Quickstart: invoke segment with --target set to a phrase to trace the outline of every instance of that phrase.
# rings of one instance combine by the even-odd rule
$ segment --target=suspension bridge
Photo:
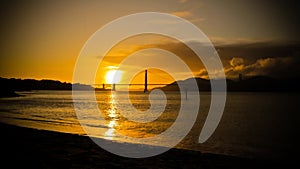
[[[148,70],[145,70],[144,75],[144,83],[135,83],[131,84],[119,83],[111,83],[113,84],[108,83],[98,84],[94,84],[94,85],[97,89],[104,90],[109,90],[108,88],[110,88],[110,90],[114,91],[116,91],[117,86],[144,86],[144,90],[143,88],[144,93],[150,92],[149,91],[148,85],[149,86],[155,86],[172,85],[177,85],[177,83],[165,84],[167,83],[150,83],[149,85],[148,80]],[[160,77],[163,78],[165,77]]]

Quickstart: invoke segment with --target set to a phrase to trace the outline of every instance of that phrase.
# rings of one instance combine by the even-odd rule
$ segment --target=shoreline
[[[110,168],[114,167],[123,168],[253,168],[286,166],[291,164],[282,162],[259,159],[253,159],[238,157],[222,155],[203,153],[196,151],[177,149],[174,148],[162,154],[153,157],[136,159],[117,156],[106,151],[96,145],[89,137],[72,134],[62,133],[51,131],[41,130],[29,128],[25,128],[7,124],[0,123],[1,130],[3,134],[2,139],[1,137],[2,145],[1,150],[5,157],[0,161],[8,162],[8,166],[18,166],[34,168]]]
[[[14,91],[11,91],[7,90],[9,91],[1,91],[0,98],[8,98],[15,97],[19,97],[22,96],[18,94]]]

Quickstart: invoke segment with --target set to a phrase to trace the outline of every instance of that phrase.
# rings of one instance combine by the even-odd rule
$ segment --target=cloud
[[[243,69],[244,67],[244,59],[239,57],[235,57],[233,58],[229,61],[229,62],[231,66],[233,69],[234,70],[239,71]]]
[[[170,14],[177,15],[175,16],[186,18],[194,16],[193,15],[191,12],[187,11],[176,11],[178,12],[173,12]]]
[[[208,73],[206,69],[205,68],[201,68],[203,69],[200,69],[199,73],[196,75],[201,78],[208,79]]]
[[[185,3],[189,0],[179,0],[180,3]]]
[[[244,59],[242,58],[233,58],[229,61],[231,66],[224,68],[227,78],[237,78],[238,74],[242,74],[244,76],[249,76],[247,77],[256,76],[262,76],[279,77],[283,77],[283,76],[287,77],[292,74],[296,73],[297,75],[297,72],[292,72],[287,71],[292,67],[296,66],[299,62],[300,61],[293,57],[279,57],[273,58],[269,57],[267,58],[263,58],[257,59],[254,63],[246,65],[244,65]],[[284,74],[287,72],[289,72],[290,73]]]
[[[224,71],[227,78],[234,79],[238,78],[239,74],[241,74],[245,77],[258,76],[267,76],[275,78],[283,78],[300,77],[300,42],[266,41],[261,41],[257,42],[249,40],[237,40],[229,43],[224,44],[218,43],[215,47],[222,61],[224,67]],[[207,73],[204,68],[200,68],[198,75],[199,77],[206,78],[208,77]]]
[[[195,23],[198,22],[204,21],[206,19],[199,17],[195,17],[192,12],[188,11],[178,11],[170,13],[171,14],[179,17],[184,18],[190,21],[191,22]]]

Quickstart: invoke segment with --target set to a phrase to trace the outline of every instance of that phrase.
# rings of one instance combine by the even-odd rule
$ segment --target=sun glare
[[[106,74],[105,79],[106,83],[111,84],[117,83],[120,82],[122,76],[122,72],[119,70],[109,70]]]

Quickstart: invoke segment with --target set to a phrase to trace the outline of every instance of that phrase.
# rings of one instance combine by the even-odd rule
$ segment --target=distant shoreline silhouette
[[[298,83],[297,83],[300,79],[300,78],[282,79],[276,79],[266,76],[252,76],[254,77],[250,77],[243,79],[240,78],[237,80],[226,79],[227,87],[227,91],[230,92],[299,92]],[[181,81],[174,82],[170,84],[163,87],[157,88],[155,89],[160,89],[164,91],[178,91],[179,89],[177,84],[183,84],[187,86],[189,86],[188,85],[192,79],[195,79],[198,86],[198,89],[194,89],[190,88],[186,90],[195,91],[195,90],[204,91],[211,91],[211,89],[210,80],[201,78],[190,78],[185,80]],[[212,79],[215,81],[221,80],[219,79]]]
[[[55,80],[40,80],[28,79],[2,78],[0,77],[1,88],[0,97],[13,97],[20,96],[14,92],[20,91],[41,90],[72,90],[72,88],[76,90],[87,90],[106,91],[111,89],[105,89],[93,88],[92,86],[83,84],[73,84],[59,81]],[[226,79],[227,83],[227,91],[230,92],[299,92],[298,83],[297,83],[300,79],[300,78],[296,78],[284,79],[280,80],[265,76],[254,76],[244,79],[234,80]],[[178,84],[188,84],[193,79],[195,79],[198,85],[198,89],[186,89],[189,91],[193,91],[197,90],[202,91],[211,91],[210,80],[205,79],[201,78],[190,78],[180,81],[176,81],[167,85],[162,87],[154,88],[155,89],[160,89],[164,91],[179,91]]]
[[[0,77],[0,82],[1,86],[0,91],[0,97],[13,97],[20,96],[14,92],[20,91],[41,90],[72,90],[72,86],[74,90],[88,90],[95,89],[89,85],[79,84],[78,83],[74,84],[63,82],[62,82],[55,80],[45,80],[25,79],[19,79],[11,78],[9,79]]]

